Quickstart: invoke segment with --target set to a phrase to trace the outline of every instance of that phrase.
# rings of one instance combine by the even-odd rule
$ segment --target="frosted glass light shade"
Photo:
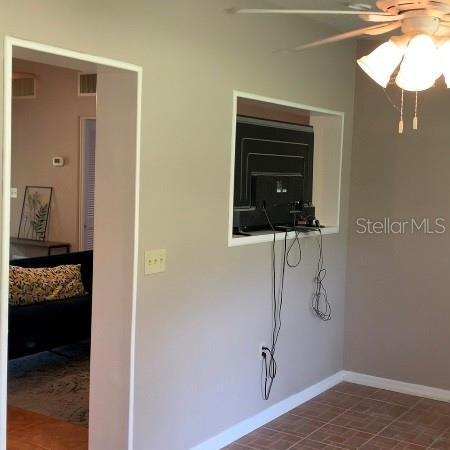
[[[368,55],[361,58],[357,61],[358,65],[376,82],[385,88],[389,81],[392,74],[399,64],[400,63],[405,52],[405,47],[400,46],[389,40],[389,41],[381,45]]]
[[[450,40],[448,40],[438,49],[441,60],[443,73],[447,87],[450,88]]]
[[[430,36],[426,35],[416,35],[411,40],[406,50],[405,55],[398,74],[396,80],[397,85],[401,88],[408,91],[422,91],[432,87],[437,79],[442,73],[442,65],[440,56],[435,44]]]

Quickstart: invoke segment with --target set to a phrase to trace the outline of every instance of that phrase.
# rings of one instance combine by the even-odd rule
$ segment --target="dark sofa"
[[[93,251],[86,251],[51,256],[21,259],[10,261],[11,265],[23,267],[50,267],[68,264],[81,264],[81,276],[87,294],[79,297],[61,300],[55,300],[27,305],[9,305],[9,347],[8,358],[12,359],[89,339],[91,330],[91,306]]]

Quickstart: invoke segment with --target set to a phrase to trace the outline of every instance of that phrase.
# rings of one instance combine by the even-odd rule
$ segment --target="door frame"
[[[84,153],[84,133],[85,121],[90,119],[96,120],[96,116],[80,116],[79,120],[80,138],[79,143],[80,141],[79,149],[80,153],[79,162],[79,175],[78,179],[79,185],[79,190],[78,194],[79,196],[78,229],[78,246],[79,250],[82,250],[82,246],[84,239],[84,225],[83,221],[84,215]]]
[[[1,210],[1,235],[0,282],[0,450],[6,450],[7,426],[7,380],[8,358],[8,312],[10,240],[10,195],[11,173],[11,136],[12,114],[12,69],[13,47],[17,47],[88,62],[103,66],[134,72],[137,76],[136,153],[135,182],[134,187],[134,215],[132,286],[130,294],[131,298],[131,324],[130,349],[130,375],[128,415],[128,450],[133,448],[134,377],[135,355],[135,333],[136,311],[138,254],[139,220],[140,153],[141,145],[142,75],[143,67],[128,63],[103,57],[56,47],[36,42],[5,35],[4,40],[4,57],[3,68],[4,72],[3,121],[2,177]]]

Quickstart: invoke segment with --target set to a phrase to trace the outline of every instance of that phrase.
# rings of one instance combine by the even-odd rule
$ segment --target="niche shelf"
[[[344,113],[312,106],[270,98],[238,91],[233,91],[233,115],[231,152],[229,211],[228,242],[229,247],[273,241],[273,234],[270,230],[253,232],[250,236],[233,235],[233,210],[236,130],[236,115],[245,115],[260,118],[289,122],[304,125],[310,125],[314,127],[315,143],[314,149],[313,184],[313,203],[316,209],[316,215],[323,226],[322,235],[339,233],[341,180],[344,121]],[[279,232],[276,236],[277,240],[284,239],[284,232]],[[304,236],[316,236],[317,232],[300,233]],[[294,232],[288,233],[288,238],[294,238]]]

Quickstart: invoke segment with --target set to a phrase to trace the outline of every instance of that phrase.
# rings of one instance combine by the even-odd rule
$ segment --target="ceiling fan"
[[[317,46],[336,42],[355,37],[366,35],[381,35],[400,28],[405,35],[411,35],[423,33],[433,35],[450,37],[450,0],[378,0],[375,5],[380,11],[332,10],[282,9],[232,9],[231,12],[238,14],[283,14],[316,15],[359,16],[363,21],[376,24],[359,29],[351,31],[293,48],[293,52]]]
[[[395,72],[395,82],[402,90],[402,112],[403,110],[403,90],[416,92],[416,110],[413,128],[417,129],[417,92],[432,88],[439,77],[444,76],[446,84],[450,89],[450,0],[376,0],[377,10],[319,10],[297,9],[234,9],[229,12],[237,14],[282,14],[356,16],[368,24],[365,27],[297,46],[289,50],[299,51],[360,36],[378,36],[398,30],[402,33],[392,37],[368,55],[358,59],[358,65],[376,82],[386,88]],[[403,117],[398,131],[403,131]]]

